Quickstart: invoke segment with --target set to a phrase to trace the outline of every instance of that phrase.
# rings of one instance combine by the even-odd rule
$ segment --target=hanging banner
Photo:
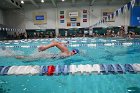
[[[135,0],[132,0],[131,3],[132,8],[133,8],[135,4]]]
[[[117,9],[116,14],[117,17],[119,13],[118,14],[119,11]]]
[[[121,13],[123,14],[124,8],[123,6],[121,9]]]
[[[116,16],[116,10],[114,13],[114,16]]]
[[[115,17],[114,17],[114,9],[102,9],[102,15],[104,19],[105,17],[108,17],[109,20],[106,20],[105,22],[114,22],[115,21]],[[113,15],[113,16],[112,15]],[[108,16],[109,16],[109,17]]]
[[[112,18],[112,14],[110,14],[110,21]]]
[[[112,14],[112,20],[114,18],[114,14],[112,12],[111,16]]]
[[[127,5],[128,11],[131,7],[131,2],[127,3]]]
[[[119,8],[118,11],[118,15],[122,14],[121,13],[121,8]]]
[[[107,17],[105,17],[105,23],[107,21]]]
[[[131,11],[131,19],[130,20],[131,26],[140,26],[140,6],[134,6]]]
[[[124,7],[124,11],[126,14],[127,8],[127,3]]]

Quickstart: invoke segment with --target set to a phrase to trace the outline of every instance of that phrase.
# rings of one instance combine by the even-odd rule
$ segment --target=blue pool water
[[[68,48],[71,50],[75,48],[79,49],[82,53],[83,54],[78,54],[68,58],[62,59],[41,59],[29,61],[30,60],[21,60],[17,59],[14,57],[5,57],[4,55],[12,54],[21,55],[33,55],[38,54],[37,50],[37,46],[50,43],[52,39],[38,40],[29,40],[25,42],[21,41],[18,43],[19,41],[6,41],[0,43],[0,46],[10,47],[11,48],[7,48],[10,52],[11,53],[4,52],[0,49],[0,66],[26,65],[59,65],[57,64],[62,65],[67,64],[65,65],[77,64],[75,65],[84,64],[114,64],[139,63],[140,57],[140,40],[130,40],[119,38],[114,39],[112,38],[108,39],[102,38],[69,38],[65,39],[58,39],[56,40],[64,42],[69,41],[69,43]],[[95,75],[91,74],[93,75],[82,75],[52,76],[51,77],[47,76],[29,76],[31,75],[25,76],[0,76],[0,93],[53,93],[129,93],[127,88],[134,87],[140,87],[139,80],[140,82],[140,74],[131,74],[99,75]],[[56,48],[55,47],[46,51],[46,53],[56,53],[61,52]],[[20,47],[22,46],[30,46],[28,47]],[[5,43],[10,43],[8,44]]]

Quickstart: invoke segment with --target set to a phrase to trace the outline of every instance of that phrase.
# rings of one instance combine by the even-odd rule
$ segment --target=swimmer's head
[[[79,52],[79,50],[77,49],[73,49],[72,52],[74,54],[78,54]]]

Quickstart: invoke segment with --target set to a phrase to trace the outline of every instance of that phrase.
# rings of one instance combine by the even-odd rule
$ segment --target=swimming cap
[[[75,53],[74,54],[80,53],[79,52],[79,50],[78,49],[74,49],[71,51]]]

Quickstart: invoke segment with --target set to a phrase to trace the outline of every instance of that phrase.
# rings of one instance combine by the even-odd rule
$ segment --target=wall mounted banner
[[[134,6],[132,10],[131,8],[131,17],[130,22],[131,26],[140,26],[140,6]]]
[[[60,20],[60,23],[64,23],[64,20]]]
[[[64,15],[62,15],[61,14],[60,19],[64,19]]]
[[[69,22],[67,22],[67,26],[71,26],[71,23]]]
[[[65,11],[60,11],[60,15],[61,13],[63,16],[64,12]]]
[[[77,26],[80,26],[80,23],[77,23]]]
[[[75,18],[70,18],[71,21],[77,21],[77,19]]]
[[[38,15],[40,16],[36,16],[36,20],[44,20],[44,15]]]
[[[60,23],[65,23],[65,19],[63,18],[65,18],[64,13],[64,11],[60,11],[59,17],[60,21]]]
[[[75,27],[76,26],[80,26],[76,24],[79,23],[80,23],[81,19],[80,18],[81,15],[80,10],[75,9],[77,10],[67,10],[66,14],[67,16],[66,15],[67,22],[67,26],[71,26]]]
[[[69,16],[72,17],[78,17],[78,12],[69,12]]]
[[[83,22],[87,22],[87,14],[88,14],[87,10],[83,10]]]
[[[83,10],[83,13],[87,13],[87,10]]]
[[[83,15],[83,18],[87,18],[87,15]]]
[[[73,27],[77,26],[76,23],[71,23],[72,28]]]
[[[33,19],[33,21],[35,25],[40,25],[48,23],[47,22],[47,13],[45,12],[34,12],[32,13]]]
[[[87,19],[83,19],[83,22],[87,22]]]

